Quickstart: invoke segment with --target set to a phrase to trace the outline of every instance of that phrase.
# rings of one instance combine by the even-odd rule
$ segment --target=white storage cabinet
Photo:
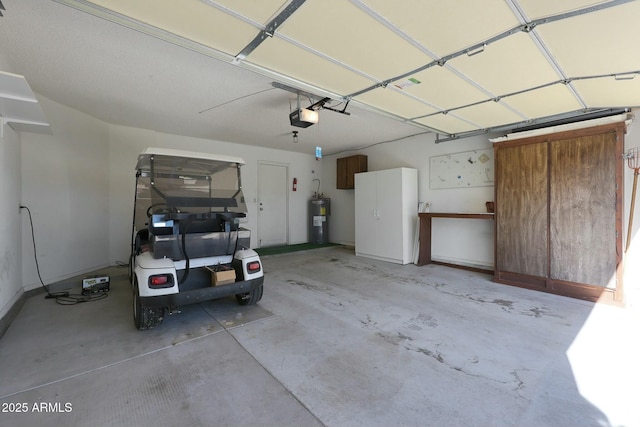
[[[413,262],[413,248],[417,214],[418,198],[418,187],[417,170],[409,168],[398,168],[385,170],[360,173],[355,175],[355,249],[356,255],[402,264]]]

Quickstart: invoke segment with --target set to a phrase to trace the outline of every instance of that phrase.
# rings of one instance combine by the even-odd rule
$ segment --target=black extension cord
[[[50,292],[47,286],[45,285],[40,272],[37,254],[34,229],[32,217],[30,210],[27,206],[20,205],[20,209],[26,209],[28,214],[30,225],[34,256],[35,263],[38,277],[41,284],[46,293],[45,299],[55,299],[58,304],[65,305],[72,305],[84,302],[91,302],[106,298],[109,295],[105,292],[95,296],[87,296],[79,294],[71,294],[68,292],[58,292],[54,293]]]

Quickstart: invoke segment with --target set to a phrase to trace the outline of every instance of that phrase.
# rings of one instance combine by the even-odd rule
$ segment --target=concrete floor
[[[264,299],[256,306],[240,307],[233,298],[185,307],[180,314],[166,317],[161,327],[143,333],[134,329],[131,317],[131,299],[125,268],[109,268],[112,288],[106,300],[65,307],[38,295],[29,299],[0,342],[0,426],[10,426],[392,426],[640,426],[638,325],[640,321],[636,307],[622,309],[496,284],[486,275],[438,266],[401,266],[355,257],[349,248],[334,247],[262,258],[266,274]],[[60,286],[80,289],[78,280]]]

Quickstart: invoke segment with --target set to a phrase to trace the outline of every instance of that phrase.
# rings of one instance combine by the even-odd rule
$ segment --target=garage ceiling
[[[179,47],[213,58],[236,70],[234,80],[243,79],[248,70],[275,83],[276,92],[285,92],[289,108],[296,89],[303,94],[303,107],[324,97],[332,98],[325,106],[347,111],[361,111],[365,121],[376,121],[367,112],[382,113],[380,120],[396,119],[402,126],[386,137],[401,137],[426,131],[436,132],[440,137],[462,136],[499,128],[541,122],[550,117],[567,116],[603,109],[640,106],[640,61],[636,27],[640,14],[640,1],[546,0],[459,0],[452,2],[433,0],[390,1],[386,0],[185,0],[178,2],[166,0],[54,0],[60,3],[163,41],[167,49]],[[5,19],[11,15],[12,1],[4,0],[7,10]],[[284,127],[283,134],[296,129]]]

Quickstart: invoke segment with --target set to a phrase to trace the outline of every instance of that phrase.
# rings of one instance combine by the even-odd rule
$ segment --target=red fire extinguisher
[[[293,178],[293,184],[292,191],[297,191],[297,178]]]

